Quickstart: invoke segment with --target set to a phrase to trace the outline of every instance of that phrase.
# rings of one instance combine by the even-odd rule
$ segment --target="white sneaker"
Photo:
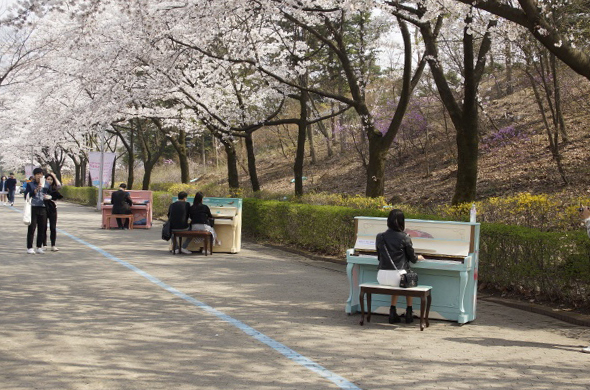
[[[192,254],[192,252],[184,248],[181,248],[180,251],[181,253],[186,254]]]
[[[44,248],[39,248],[41,247],[37,248],[36,253],[39,254],[43,254],[45,253],[43,249]]]
[[[57,246],[52,246],[51,249],[51,251],[55,252],[59,251],[59,248],[55,247]]]
[[[35,250],[33,248],[29,248],[28,250],[27,248],[27,254],[35,254]]]
[[[587,347],[582,349],[581,351],[585,353],[590,353],[590,346]]]

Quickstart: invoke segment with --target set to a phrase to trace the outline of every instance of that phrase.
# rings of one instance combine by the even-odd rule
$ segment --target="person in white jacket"
[[[587,206],[581,206],[580,209],[580,217],[583,221],[585,225],[589,238],[590,236],[590,208]],[[582,352],[589,353],[590,353],[590,346],[589,346],[582,349]]]

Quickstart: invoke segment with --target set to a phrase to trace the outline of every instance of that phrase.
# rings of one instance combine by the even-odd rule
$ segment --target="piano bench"
[[[134,222],[134,218],[133,214],[112,214],[106,216],[106,229],[110,229],[111,221],[112,218],[114,218],[129,219],[129,229],[132,230]]]
[[[172,231],[172,238],[173,254],[176,254],[176,240],[175,236],[179,238],[179,247],[182,248],[182,238],[186,237],[190,239],[200,237],[204,239],[204,251],[206,256],[208,253],[212,254],[213,244],[213,236],[211,232],[207,231],[198,231],[185,230],[181,231]]]
[[[367,294],[367,303],[368,307],[367,318],[367,322],[370,322],[371,314],[371,294],[377,294],[406,296],[417,297],[421,299],[420,312],[420,330],[423,331],[425,327],[429,327],[429,322],[428,318],[431,304],[431,293],[432,287],[419,285],[419,286],[411,288],[405,288],[382,285],[375,283],[364,283],[359,285],[360,289],[360,299],[361,315],[360,326],[364,325],[364,295]]]

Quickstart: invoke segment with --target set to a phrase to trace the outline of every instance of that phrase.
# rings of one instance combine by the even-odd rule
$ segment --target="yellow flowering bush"
[[[478,222],[487,222],[507,224],[539,229],[543,231],[558,231],[579,229],[580,223],[578,213],[579,204],[590,204],[587,199],[578,199],[574,202],[570,199],[565,200],[558,196],[552,196],[544,194],[534,195],[527,193],[520,193],[513,196],[503,197],[494,197],[475,202]],[[466,203],[455,206],[441,206],[435,211],[445,218],[456,220],[468,220],[471,203]]]

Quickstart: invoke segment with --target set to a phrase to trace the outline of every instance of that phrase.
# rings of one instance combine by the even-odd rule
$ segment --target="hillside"
[[[574,88],[570,88],[564,95],[564,116],[568,138],[568,143],[560,142],[563,165],[569,185],[565,185],[550,152],[547,133],[531,89],[524,84],[515,92],[506,96],[495,97],[491,91],[497,88],[488,87],[482,99],[489,102],[482,116],[478,186],[478,198],[509,195],[521,192],[561,194],[565,197],[590,195],[590,149],[586,146],[590,138],[590,117],[584,103],[588,100],[588,81],[572,75]],[[450,202],[454,189],[456,173],[454,131],[447,118],[446,131],[441,124],[445,121],[440,114],[429,122],[431,134],[425,150],[394,145],[390,151],[386,170],[387,174],[385,198],[426,207]],[[319,132],[314,135],[317,162],[313,165],[308,156],[303,174],[308,178],[304,183],[304,191],[320,191],[363,195],[365,188],[365,173],[358,153],[351,149],[329,158]],[[267,144],[266,151],[257,155],[258,173],[263,190],[280,193],[292,193],[295,187],[291,184],[294,148],[286,149],[287,159],[277,148],[269,151],[268,144],[273,142],[267,134],[261,133],[254,142]],[[249,180],[243,167],[240,172],[243,187],[250,187]],[[218,178],[222,180],[224,172],[220,171]],[[291,129],[290,139],[296,137]],[[305,151],[309,157],[309,143]]]

